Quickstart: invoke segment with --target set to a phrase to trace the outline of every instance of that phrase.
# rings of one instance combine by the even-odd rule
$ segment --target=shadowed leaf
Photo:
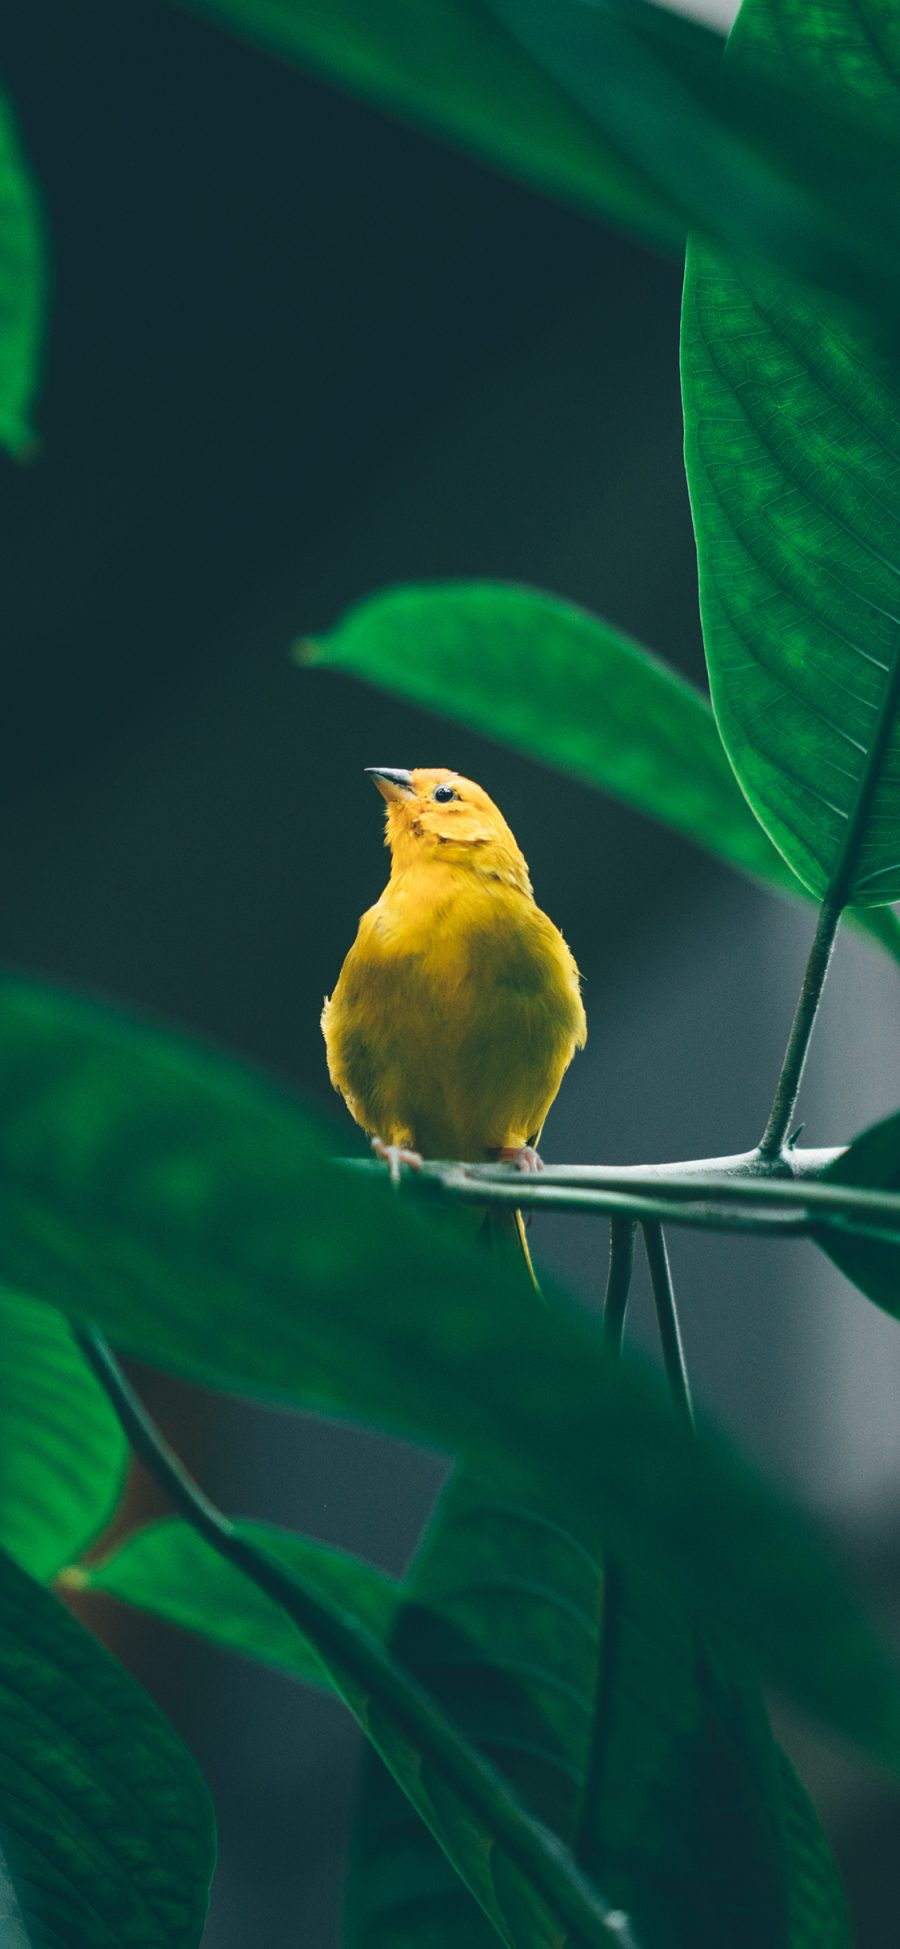
[[[212,1809],[196,1766],[168,1722],[136,1684],[52,1597],[0,1552],[0,1912],[12,1915],[11,1949],[180,1949],[197,1949],[203,1930],[215,1848]]]
[[[74,1344],[69,1322],[57,1313],[8,1291],[0,1291],[0,1518],[0,1544],[33,1576],[45,1580],[94,1540],[111,1517],[124,1481],[128,1450],[115,1415]]]

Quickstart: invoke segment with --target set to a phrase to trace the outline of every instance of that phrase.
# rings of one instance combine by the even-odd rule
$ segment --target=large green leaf
[[[657,243],[679,247],[690,225],[755,254],[793,266],[824,282],[897,307],[898,279],[892,253],[884,251],[884,227],[894,219],[888,189],[900,160],[896,131],[867,118],[855,126],[808,80],[799,96],[744,69],[721,75],[722,38],[697,23],[636,0],[482,0],[385,0],[375,9],[364,0],[187,0],[192,7],[386,105],[448,134],[494,162]]]
[[[375,8],[366,0],[187,0],[192,10],[218,19],[278,53],[312,67],[390,109],[432,127],[521,178],[597,212],[661,244],[677,248],[683,240],[684,224],[661,183],[655,184],[618,152],[504,29],[481,0],[384,0]]]
[[[879,1237],[851,1231],[844,1222],[834,1219],[817,1230],[818,1242],[852,1282],[891,1315],[900,1319],[900,1244],[895,1237]],[[823,1179],[861,1189],[900,1191],[900,1113],[896,1113],[864,1131],[823,1174]]]
[[[32,1575],[46,1579],[95,1539],[113,1513],[124,1479],[128,1451],[116,1417],[75,1346],[69,1322],[59,1314],[9,1291],[0,1291],[0,1543]]]
[[[195,1949],[201,1938],[214,1859],[214,1826],[208,1795],[192,1759],[169,1724],[138,1686],[52,1597],[0,1551],[0,1915],[6,1905],[13,1917],[12,1949],[187,1949]]]
[[[400,1785],[419,1819],[430,1829],[491,1922],[487,1932],[513,1947],[524,1938],[537,1949],[561,1949],[562,1943],[630,1946],[632,1938],[606,1928],[607,1905],[496,1774],[441,1715],[385,1648],[391,1612],[396,1608],[396,1587],[352,1559],[274,1532],[263,1525],[243,1525],[240,1533],[290,1573],[294,1646],[284,1613],[261,1598],[254,1606],[239,1573],[229,1573],[204,1543],[184,1542],[177,1525],[168,1524],[151,1533],[147,1549],[138,1535],[110,1560],[99,1587],[117,1589],[166,1615],[182,1615],[212,1638],[266,1658],[302,1678],[327,1675]],[[182,1586],[185,1567],[196,1577],[196,1595],[187,1600]],[[162,1572],[162,1601],[155,1580],[156,1568]],[[229,1613],[223,1624],[217,1605]]]
[[[182,1519],[164,1519],[129,1534],[98,1561],[69,1567],[62,1578],[65,1589],[101,1591],[224,1646],[286,1671],[299,1680],[314,1685],[328,1684],[327,1675],[311,1646],[279,1606],[207,1545]],[[398,1585],[382,1572],[343,1551],[262,1523],[243,1523],[240,1532],[304,1580],[358,1618],[374,1636],[386,1642],[399,1601]]]
[[[572,604],[533,590],[492,581],[402,587],[379,594],[354,606],[327,637],[298,645],[299,662],[345,671],[492,736],[609,793],[667,825],[763,884],[798,895],[805,891],[749,809],[737,785],[707,701],[675,671],[631,639]],[[880,910],[863,917],[865,927],[900,960],[900,919]]]
[[[28,174],[9,107],[0,96],[0,443],[15,455],[29,449],[32,439],[28,418],[36,382],[43,324],[45,273],[45,252],[36,193]]]
[[[338,1170],[323,1157],[319,1128],[297,1105],[194,1048],[48,991],[6,981],[0,995],[0,1277],[103,1327],[123,1348],[206,1382],[354,1417],[467,1458],[476,1473],[558,1520],[592,1553],[607,1539],[626,1569],[658,1579],[713,1630],[747,1647],[800,1701],[895,1763],[900,1763],[900,1688],[831,1557],[796,1515],[711,1438],[688,1441],[653,1380],[607,1360],[598,1324],[575,1305],[538,1309],[524,1303],[518,1270],[465,1249],[366,1175]]]
[[[600,1590],[594,1563],[559,1526],[535,1518],[526,1507],[497,1506],[458,1482],[445,1498],[430,1532],[395,1649],[480,1749],[502,1766],[532,1809],[570,1840],[596,1731],[591,1726],[601,1672],[608,1701],[610,1672],[601,1665]],[[627,1837],[628,1855],[614,1864],[609,1846],[584,1858],[600,1882],[614,1871],[626,1908],[664,1899],[663,1942],[668,1915],[689,1914],[693,1941],[705,1914],[717,1924],[738,1903],[745,1876],[748,1918],[764,1926],[767,1943],[779,1940],[778,1865],[760,1849],[760,1817],[773,1821],[751,1727],[742,1728],[730,1756],[721,1736],[734,1717],[698,1686],[691,1639],[655,1592],[649,1613],[638,1612],[640,1661],[617,1701],[616,1752],[608,1752],[606,1829]],[[316,1685],[328,1679],[310,1644],[282,1610],[178,1520],[149,1524],[117,1545],[104,1559],[67,1576],[73,1587],[102,1591]],[[465,1909],[466,1942],[474,1948],[497,1939],[438,1846],[379,1765],[369,1785],[351,1898],[352,1932],[368,1944],[387,1930],[393,1949],[417,1942],[426,1917],[433,1945],[458,1943]],[[842,1896],[830,1855],[804,1793],[785,1764],[787,1884],[791,1907],[791,1949],[845,1949]],[[240,1533],[260,1544],[317,1593],[333,1599],[382,1641],[388,1638],[405,1588],[344,1553],[262,1524],[242,1524]],[[686,1805],[707,1809],[693,1852],[686,1848]],[[739,1844],[736,1868],[721,1844],[729,1826]],[[726,1794],[730,1782],[744,1778],[745,1795]],[[699,1857],[715,1838],[712,1862]],[[714,1721],[720,1738],[709,1744]]]
[[[738,1725],[727,1686],[716,1686],[691,1628],[657,1586],[642,1589],[601,1568],[562,1528],[459,1477],[450,1486],[428,1538],[395,1637],[395,1653],[438,1695],[474,1744],[500,1763],[533,1811],[578,1854],[586,1869],[633,1922],[640,1940],[656,1949],[772,1946],[788,1943],[787,1880],[777,1762],[761,1710]],[[463,1915],[463,1894],[422,1828],[411,1824],[382,1770],[371,1762],[357,1827],[347,1940],[359,1949],[390,1943],[392,1949],[450,1949],[461,1940],[488,1949],[490,1934],[474,1913]]]
[[[682,338],[687,461],[699,555],[702,610],[714,708],[725,744],[747,797],[782,853],[813,892],[868,907],[900,898],[900,735],[897,728],[900,622],[900,375],[862,326],[768,273],[744,269],[696,239],[688,254]],[[873,0],[745,0],[735,41],[793,79],[822,78],[861,115],[899,112],[900,16]]]

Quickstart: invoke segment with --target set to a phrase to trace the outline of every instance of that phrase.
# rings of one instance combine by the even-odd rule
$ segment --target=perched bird
[[[423,1156],[470,1161],[509,1160],[528,1170],[541,1167],[534,1147],[573,1053],[587,1038],[577,965],[560,932],[535,903],[526,862],[498,808],[478,785],[449,770],[371,768],[368,773],[387,803],[386,841],[391,853],[390,879],[378,902],[365,913],[322,1018],[330,1078],[395,1175],[402,1160],[417,1165]],[[516,1213],[520,1241],[528,1259],[520,1216]]]

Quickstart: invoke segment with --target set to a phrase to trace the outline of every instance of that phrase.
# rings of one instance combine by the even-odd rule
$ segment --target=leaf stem
[[[102,1335],[92,1328],[72,1326],[75,1340],[112,1404],[133,1449],[174,1506],[214,1550],[232,1564],[291,1617],[329,1667],[336,1689],[389,1766],[390,1758],[374,1727],[380,1715],[370,1704],[385,1706],[406,1735],[426,1750],[534,1890],[580,1941],[596,1945],[615,1945],[615,1949],[638,1949],[625,1914],[607,1904],[545,1827],[533,1819],[496,1771],[469,1745],[417,1681],[399,1667],[371,1635],[349,1615],[303,1585],[244,1536],[197,1485],[143,1407]]]
[[[665,1368],[671,1393],[677,1409],[689,1426],[693,1428],[693,1412],[670,1268],[663,1229],[657,1221],[643,1224],[644,1243],[650,1273]]]
[[[617,1357],[621,1350],[625,1317],[633,1269],[636,1223],[634,1219],[613,1216],[610,1221],[609,1266],[602,1318],[604,1343],[610,1355]]]
[[[768,1122],[758,1149],[760,1158],[775,1160],[782,1157],[795,1110],[811,1037],[834,947],[843,906],[827,900],[822,905]]]

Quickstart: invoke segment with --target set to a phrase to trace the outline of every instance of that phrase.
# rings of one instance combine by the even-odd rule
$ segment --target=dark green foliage
[[[486,1258],[370,1174],[337,1165],[338,1135],[300,1103],[192,1045],[57,992],[5,978],[0,988],[0,1927],[4,1949],[190,1949],[200,1941],[214,1844],[204,1785],[165,1720],[36,1578],[111,1594],[343,1698],[372,1743],[348,1920],[351,1949],[587,1949],[849,1949],[848,1919],[829,1851],[802,1788],[772,1742],[755,1675],[761,1671],[828,1726],[900,1770],[900,1674],[841,1568],[803,1517],[702,1425],[695,1439],[655,1378],[611,1353],[612,1334],[557,1293],[539,1308],[513,1264]],[[668,250],[691,228],[683,330],[685,420],[713,706],[645,650],[572,606],[530,590],[482,582],[394,589],[357,606],[300,660],[344,670],[513,745],[648,813],[765,885],[826,897],[815,956],[762,1161],[776,1177],[840,908],[900,959],[900,649],[900,384],[893,345],[900,292],[895,249],[900,19],[877,0],[748,0],[730,56],[706,29],[624,0],[190,0],[191,7]],[[344,1553],[259,1523],[229,1526],[168,1468],[156,1435],[142,1451],[189,1519],[158,1522],[83,1565],[120,1492],[126,1449],[96,1374],[128,1420],[127,1390],[90,1331],[75,1346],[68,1321],[99,1327],[121,1348],[191,1380],[388,1430],[460,1460],[410,1578],[402,1586]],[[900,1317],[900,1217],[877,1193],[900,1191],[900,1115],[871,1129],[815,1178],[809,1201],[821,1246],[878,1305]],[[41,229],[9,114],[0,107],[0,443],[26,449],[43,299]],[[743,1205],[724,1168],[705,1187],[713,1219],[753,1227],[755,1180]],[[457,1189],[498,1204],[520,1190],[452,1170]],[[768,1227],[812,1226],[795,1180]],[[603,1208],[623,1227],[636,1208],[613,1186]],[[836,1217],[822,1202],[844,1187],[868,1194]],[[667,1181],[689,1223],[691,1188]]]
[[[199,1380],[369,1421],[469,1458],[477,1472],[564,1522],[589,1551],[607,1537],[624,1562],[677,1590],[688,1608],[742,1643],[808,1706],[900,1764],[900,1691],[834,1568],[795,1516],[712,1441],[690,1442],[642,1372],[619,1369],[605,1357],[598,1325],[575,1307],[526,1308],[515,1267],[505,1280],[482,1260],[441,1236],[441,1308],[420,1306],[419,1295],[433,1278],[435,1232],[367,1179],[339,1173],[325,1159],[311,1118],[237,1069],[101,1010],[7,981],[0,990],[0,1084],[10,1109],[0,1128],[0,1178],[3,1184],[0,1273],[70,1312],[92,1317],[123,1345]],[[516,1387],[509,1386],[509,1349],[516,1346]]]
[[[102,1591],[232,1649],[277,1667],[312,1685],[328,1685],[328,1676],[310,1645],[281,1609],[211,1549],[181,1519],[167,1519],[136,1530],[99,1560],[69,1572],[71,1587]],[[379,1639],[387,1640],[399,1600],[396,1584],[376,1569],[346,1553],[264,1524],[245,1524],[241,1531],[358,1619]]]
[[[179,1949],[195,1949],[201,1938],[214,1859],[214,1827],[208,1796],[197,1769],[171,1727],[142,1691],[53,1598],[0,1553],[0,1920],[12,1914],[10,1949]]]
[[[395,1637],[395,1652],[441,1697],[471,1740],[503,1767],[534,1811],[565,1840],[610,1899],[630,1916],[640,1941],[660,1945],[787,1944],[787,1865],[782,1851],[780,1794],[774,1753],[760,1708],[737,1726],[727,1686],[716,1687],[695,1633],[659,1587],[621,1578],[614,1565],[604,1572],[561,1528],[458,1477],[446,1492],[425,1545]],[[432,1949],[482,1939],[477,1918],[448,1896],[448,1871],[427,1837],[409,1823],[399,1798],[371,1763],[358,1826],[348,1940],[357,1949],[388,1943],[402,1949],[427,1941]]]

